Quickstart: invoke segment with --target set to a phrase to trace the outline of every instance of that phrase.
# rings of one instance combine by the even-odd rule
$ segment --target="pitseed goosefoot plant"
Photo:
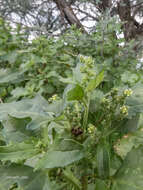
[[[79,56],[77,66],[73,70],[73,74],[71,78],[61,78],[60,80],[68,84],[63,94],[62,99],[55,95],[51,97],[48,101],[38,94],[34,99],[23,99],[17,102],[5,103],[0,104],[1,133],[0,136],[1,143],[0,150],[0,158],[1,162],[0,171],[0,187],[4,190],[84,190],[127,190],[131,189],[136,190],[143,188],[143,184],[142,180],[143,174],[143,167],[142,163],[143,159],[143,141],[142,118],[141,114],[143,110],[143,103],[142,94],[143,88],[140,84],[136,84],[132,89],[124,87],[120,88],[112,88],[109,92],[105,93],[103,84],[106,77],[106,72],[102,70],[97,69],[96,64],[91,57],[82,56]]]

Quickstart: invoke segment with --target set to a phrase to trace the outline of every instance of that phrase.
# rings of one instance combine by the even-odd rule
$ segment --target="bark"
[[[73,11],[70,5],[64,0],[54,0],[54,1],[56,4],[61,13],[62,16],[67,20],[70,25],[74,25],[74,23],[77,27],[78,28],[82,30],[84,32],[86,32],[83,26],[80,22],[79,20]]]
[[[111,8],[112,2],[112,0],[100,0],[98,4],[97,3],[98,9],[100,12],[104,12],[108,9],[106,8]]]
[[[123,23],[123,29],[124,35],[126,40],[128,41],[132,39],[137,39],[139,36],[143,35],[143,29],[142,25],[138,23],[134,17],[134,16],[131,15],[131,9],[130,0],[120,0],[118,3],[118,13],[120,18]]]

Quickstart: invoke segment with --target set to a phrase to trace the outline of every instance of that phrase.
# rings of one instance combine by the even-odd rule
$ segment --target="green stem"
[[[88,119],[89,108],[90,100],[90,93],[87,97],[87,102],[84,101],[83,104],[84,102],[84,107],[85,111],[84,112],[83,123],[83,127],[84,131],[86,131]]]
[[[43,128],[42,133],[44,145],[45,143],[47,145],[49,142],[48,131],[48,127],[47,126]]]

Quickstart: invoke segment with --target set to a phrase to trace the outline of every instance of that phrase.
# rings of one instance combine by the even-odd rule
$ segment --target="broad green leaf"
[[[125,135],[116,143],[114,147],[117,154],[123,159],[125,158],[128,152],[130,152],[133,147],[138,147],[138,146],[143,144],[143,133],[142,129],[134,133]]]
[[[121,80],[125,83],[135,83],[138,79],[138,75],[134,73],[129,72],[131,71],[128,71],[124,72],[121,76]]]
[[[0,170],[0,189],[3,190],[8,190],[12,184],[17,183],[19,188],[23,190],[48,190],[59,189],[54,187],[56,186],[50,182],[48,178],[44,173],[40,172],[33,172],[33,168],[27,166],[23,166],[15,164],[12,165],[3,167],[1,165]]]
[[[95,184],[95,190],[108,190],[108,189],[104,181],[100,179],[96,179]]]
[[[81,62],[80,64],[79,62],[77,65],[73,70],[73,81],[76,81],[76,83],[81,83],[82,78],[82,74],[80,70],[82,66]]]
[[[133,89],[132,87],[133,92],[132,96],[128,98],[127,97],[126,104],[128,105],[129,109],[128,114],[128,118],[132,118],[130,117],[134,116],[139,113],[143,113],[143,85],[141,84],[137,84]]]
[[[53,146],[54,150],[67,151],[78,150],[82,150],[83,146],[83,145],[79,143],[79,142],[72,139],[63,139],[59,141],[58,141],[56,145]]]
[[[16,118],[23,118],[30,117],[32,120],[27,126],[28,129],[35,129],[39,128],[42,124],[53,119],[53,114],[55,114],[59,115],[64,108],[63,106],[63,102],[62,101],[58,101],[52,104],[48,104],[48,103],[42,96],[38,95],[35,98],[31,99],[24,99],[20,101],[16,102],[0,104],[0,119],[2,120],[6,120],[8,114]]]
[[[111,156],[110,159],[110,176],[113,176],[117,171],[120,167],[122,163],[122,161],[121,157],[116,154],[115,154]]]
[[[100,179],[96,178],[95,183],[88,184],[88,190],[109,190],[106,184],[104,183],[106,182]]]
[[[74,79],[70,78],[66,78],[60,77],[59,80],[64,83],[71,84],[76,84],[76,82],[72,80]]]
[[[34,130],[40,128],[41,125],[45,124],[50,121],[49,117],[45,118],[47,117],[43,116],[39,115],[41,116],[36,115],[38,116],[33,116],[32,119],[32,121],[28,123],[26,128],[29,130]]]
[[[14,91],[13,89],[11,93],[14,98],[19,98],[19,97],[28,95],[28,91],[24,88],[20,87],[15,88]]]
[[[54,122],[52,122],[48,125],[47,134],[48,137],[51,142],[51,144],[53,144],[52,141],[53,143],[55,136],[56,138],[56,133],[58,136],[58,140],[61,136],[62,139],[65,131],[66,130],[70,130],[70,126],[64,125],[64,122],[59,124],[60,123],[57,123],[53,121]],[[54,142],[54,148],[58,143],[58,148],[60,145],[59,139],[57,143]]]
[[[24,80],[25,80],[24,75],[25,70],[23,71],[13,71],[6,69],[8,70],[1,69],[0,72],[0,84],[5,83],[15,83],[20,82]]]
[[[92,91],[96,88],[97,88],[98,85],[103,81],[104,75],[104,71],[101,72],[97,75],[95,79],[91,79],[91,80],[88,85],[86,89],[87,92]]]
[[[24,162],[24,165],[34,168],[36,164],[39,160],[40,159],[41,159],[44,154],[45,153],[37,153],[36,155],[29,158]]]
[[[42,157],[44,158],[41,158],[37,164],[35,169],[49,168],[50,170],[50,168],[63,167],[75,162],[78,161],[84,157],[84,153],[80,150],[74,150],[72,151],[64,151],[66,152],[58,151],[49,151]]]
[[[63,170],[63,173],[67,180],[72,184],[73,184],[73,187],[74,185],[76,189],[81,190],[82,188],[81,189],[81,184],[77,177],[75,177],[73,173],[70,169],[65,169],[67,170]]]
[[[7,53],[3,58],[4,60],[9,62],[11,64],[15,63],[18,58],[18,52],[14,50],[12,51],[7,52]]]
[[[82,87],[77,84],[75,87],[68,91],[67,95],[67,99],[70,101],[75,100],[82,100],[82,99],[84,96],[84,91]]]
[[[31,157],[37,154],[38,152],[37,148],[36,150],[33,144],[27,144],[23,142],[21,143],[15,144],[4,146],[0,146],[0,160],[4,161],[5,160],[9,160],[13,162],[15,162],[19,160],[23,160]]]
[[[113,178],[113,183],[112,190],[142,190],[143,188],[143,152],[143,146],[140,146],[140,147],[132,149],[127,155],[122,165]]]
[[[102,144],[98,144],[97,151],[97,156],[96,154],[97,160],[97,168],[99,177],[104,179],[109,177],[110,171],[110,161],[109,152],[106,146],[107,145]]]
[[[31,131],[26,130],[26,125],[32,120],[29,118],[22,118],[22,119],[11,117],[12,116],[7,116],[6,120],[2,121],[3,127],[4,127],[1,132],[3,137],[4,137],[4,141],[5,139],[6,144],[12,142],[21,142],[25,140],[34,135]]]
[[[40,116],[40,115],[44,117],[44,116],[46,117],[47,116],[48,118],[49,115],[46,110],[48,106],[48,104],[46,100],[39,95],[32,99],[26,99],[20,100],[22,101],[8,103],[0,104],[0,118],[2,119],[6,118],[4,116],[8,117],[7,116],[7,114],[8,114],[14,117],[19,118],[31,117],[36,116]]]
[[[48,106],[46,108],[46,112],[51,112],[57,115],[60,115],[64,109],[64,101],[62,100],[58,100],[60,101],[53,102],[52,104],[48,104]]]
[[[119,129],[122,134],[127,134],[128,133],[135,132],[138,128],[139,126],[140,114],[137,114],[133,116],[131,117],[133,118],[129,119],[127,118],[120,122],[121,124],[119,125],[121,125]]]

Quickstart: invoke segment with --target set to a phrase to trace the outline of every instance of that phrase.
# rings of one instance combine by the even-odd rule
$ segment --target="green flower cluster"
[[[125,115],[128,115],[128,110],[127,106],[123,105],[124,106],[120,107],[120,112]]]
[[[119,91],[117,88],[113,88],[110,92],[111,93],[106,94],[106,96],[102,99],[101,104],[101,108],[104,116],[101,122],[102,126],[111,126],[114,119],[114,121],[115,121],[124,119],[128,114],[128,108],[125,104],[126,98],[132,94],[134,92],[130,89],[125,89],[124,91],[120,92]]]
[[[95,126],[91,124],[89,124],[87,130],[89,134],[94,134],[95,130]]]
[[[90,80],[96,76],[96,73],[94,69],[94,62],[92,58],[90,57],[88,57],[80,55],[80,61],[83,65],[81,66],[80,70],[83,75],[82,80],[82,85],[85,86],[87,85]]]
[[[78,102],[74,102],[73,104],[68,106],[64,111],[64,113],[68,119],[68,120],[70,123],[72,127],[76,127],[77,128],[81,127],[82,111],[81,113],[82,107]]]
[[[52,102],[56,101],[60,100],[60,97],[56,94],[54,95],[48,99],[49,104],[50,103],[54,103]]]
[[[123,93],[124,93],[125,96],[129,96],[132,95],[133,91],[130,89],[125,89]]]

